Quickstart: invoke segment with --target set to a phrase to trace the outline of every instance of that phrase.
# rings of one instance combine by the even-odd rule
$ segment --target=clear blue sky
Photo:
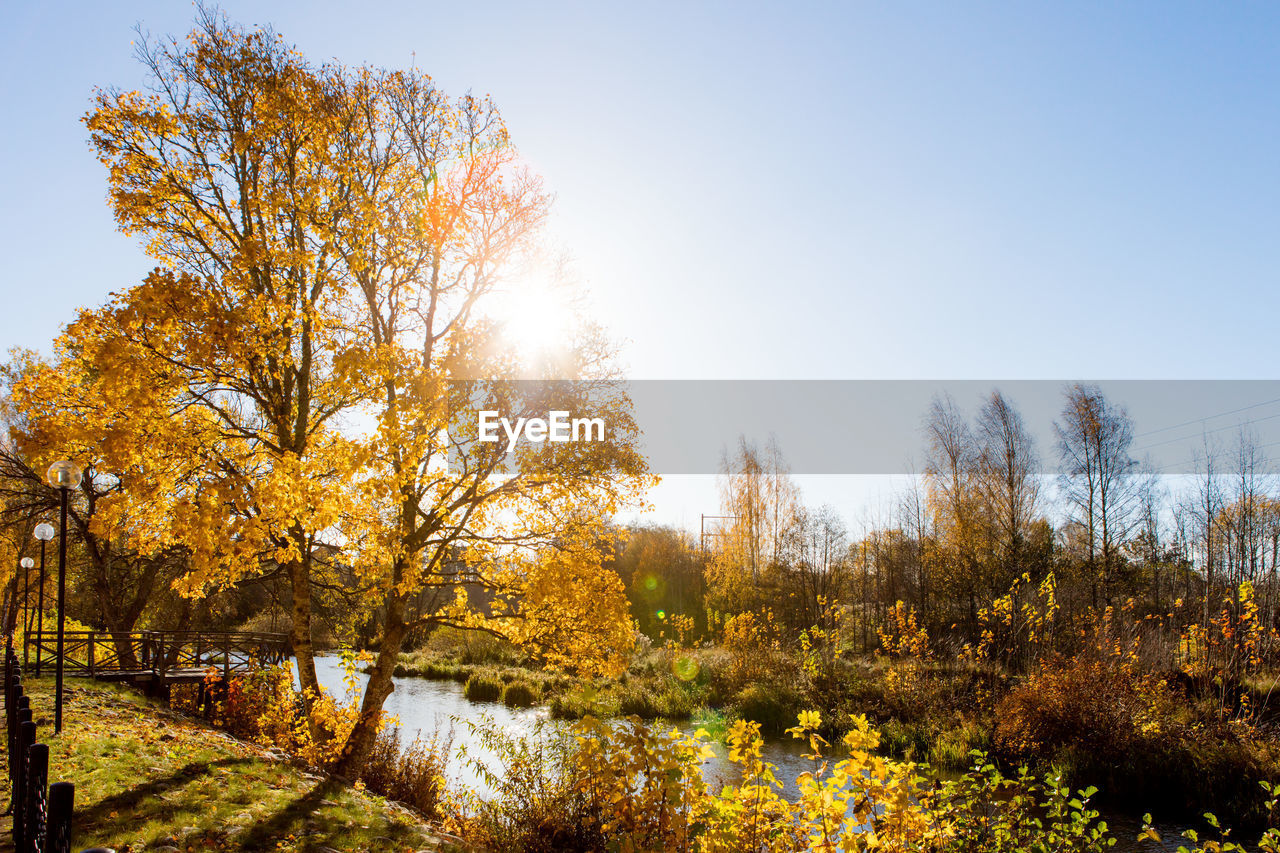
[[[1274,378],[1280,235],[1280,4],[1147,3],[980,4],[520,3],[278,3],[229,0],[221,8],[242,23],[270,23],[312,57],[395,66],[416,61],[448,92],[490,93],[503,110],[516,143],[558,196],[553,238],[575,255],[599,315],[620,338],[632,376],[648,378]],[[193,9],[184,3],[6,4],[0,12],[0,254],[3,258],[0,345],[44,348],[74,309],[135,281],[150,265],[131,241],[115,232],[105,201],[105,176],[90,152],[80,120],[95,85],[138,86],[144,81],[129,47],[135,22],[157,33],[187,31]]]
[[[243,23],[271,23],[311,56],[395,66],[415,60],[449,92],[491,93],[504,111],[517,144],[558,195],[555,238],[575,255],[600,315],[630,344],[625,354],[633,375],[651,378],[970,377],[1273,377],[1280,262],[1280,7],[1274,4],[1076,3],[1047,4],[449,3],[254,3],[232,0],[221,7]],[[186,32],[193,9],[184,3],[6,4],[1,29],[0,252],[4,259],[0,344],[45,347],[73,308],[135,281],[149,265],[131,241],[116,233],[104,204],[105,182],[79,121],[94,85],[137,86],[143,81],[129,44],[136,21],[155,32]]]

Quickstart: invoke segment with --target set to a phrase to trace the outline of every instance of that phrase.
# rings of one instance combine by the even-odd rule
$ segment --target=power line
[[[1160,474],[1181,463],[1170,462],[1160,466],[1148,470],[1153,474]],[[1253,450],[1263,450],[1270,447],[1280,446],[1280,440],[1254,446]]]
[[[1170,439],[1143,446],[1134,450],[1135,453],[1170,444],[1189,440],[1230,429],[1242,428],[1249,425],[1275,419],[1280,417],[1280,413],[1259,418],[1251,419],[1201,432],[1196,435],[1192,435]],[[1220,417],[1224,415],[1216,415],[1202,420],[1207,420],[1213,417]]]
[[[1280,397],[1229,411],[1207,416],[1177,424],[1137,434],[1135,438],[1147,436],[1199,423],[1217,418],[1250,410],[1279,402]]]

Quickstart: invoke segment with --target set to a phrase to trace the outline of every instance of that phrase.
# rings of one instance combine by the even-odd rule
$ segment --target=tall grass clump
[[[795,718],[796,712],[795,707],[796,697],[788,691],[775,685],[757,684],[746,687],[740,691],[734,700],[734,708],[739,716],[745,720],[758,723],[762,730],[771,733],[780,734],[785,730],[789,721]]]
[[[529,707],[537,703],[539,699],[539,692],[535,686],[525,681],[512,681],[503,688],[501,699],[503,704],[509,707]]]
[[[505,686],[500,679],[487,674],[477,672],[472,674],[467,680],[464,687],[464,696],[471,701],[486,701],[495,702],[499,700]]]

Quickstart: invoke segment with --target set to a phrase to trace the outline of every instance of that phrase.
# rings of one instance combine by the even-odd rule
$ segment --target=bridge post
[[[162,632],[157,634],[158,640],[155,658],[153,661],[153,670],[158,676],[161,683],[165,682],[168,659],[168,652],[165,646],[164,635]]]
[[[91,630],[88,635],[88,649],[87,653],[88,673],[91,678],[95,676],[95,632]]]

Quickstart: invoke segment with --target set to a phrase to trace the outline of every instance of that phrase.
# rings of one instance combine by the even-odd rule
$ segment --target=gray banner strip
[[[925,419],[933,398],[948,394],[966,417],[972,418],[992,391],[998,389],[1020,413],[1047,473],[1058,468],[1054,422],[1061,417],[1065,392],[1074,380],[743,380],[638,380],[586,383],[550,383],[561,391],[548,393],[548,384],[531,381],[497,383],[505,388],[490,404],[472,390],[468,406],[454,406],[453,417],[477,426],[478,412],[486,409],[516,425],[519,417],[546,417],[562,395],[566,411],[568,420],[595,416],[590,400],[622,393],[630,397],[640,447],[652,470],[659,474],[717,474],[724,452],[736,447],[741,437],[760,446],[775,440],[795,475],[887,475],[920,472],[926,452]],[[1079,383],[1096,386],[1112,405],[1124,408],[1133,422],[1132,456],[1162,474],[1185,474],[1202,470],[1205,442],[1224,450],[1234,447],[1241,429],[1248,431],[1257,447],[1280,446],[1280,380],[1099,380]],[[505,447],[507,435],[501,426],[493,427]],[[469,453],[462,444],[455,451]]]

